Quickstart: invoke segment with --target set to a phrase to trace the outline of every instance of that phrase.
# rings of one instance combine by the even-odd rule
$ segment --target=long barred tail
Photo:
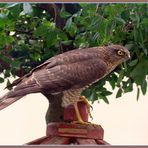
[[[23,82],[19,84],[13,89],[4,95],[5,96],[0,97],[0,110],[1,110],[7,107],[13,103],[20,99],[24,96],[31,93],[37,93],[41,91],[39,90],[41,90],[39,85],[37,85],[35,80],[30,78],[25,79],[28,80],[28,83],[26,83],[22,81]]]
[[[0,98],[0,110],[1,110],[7,107],[18,100],[22,98],[24,96],[9,97],[11,98],[7,97],[7,94],[5,95],[4,96]],[[8,91],[8,93],[9,93],[9,92]]]

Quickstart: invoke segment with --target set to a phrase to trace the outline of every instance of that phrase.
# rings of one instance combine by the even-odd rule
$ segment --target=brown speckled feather
[[[18,79],[11,84],[14,88],[13,90],[7,93],[7,94],[0,98],[0,109],[2,109],[8,106],[17,100],[26,95],[31,93],[35,93],[45,91],[45,90],[52,94],[60,92],[64,92],[65,94],[66,95],[62,98],[67,100],[68,98],[69,102],[63,106],[69,105],[68,104],[73,101],[70,100],[74,100],[75,101],[79,98],[75,96],[77,95],[76,94],[80,95],[81,91],[87,86],[95,82],[100,79],[106,75],[111,71],[119,64],[125,60],[125,58],[122,58],[116,55],[116,48],[125,50],[128,53],[127,49],[122,46],[116,45],[114,48],[110,46],[106,47],[96,47],[84,49],[79,49],[67,52],[56,56],[51,58],[42,64],[38,66],[29,73],[21,78]]]

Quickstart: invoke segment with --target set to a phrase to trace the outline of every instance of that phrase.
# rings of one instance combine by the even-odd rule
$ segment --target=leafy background
[[[102,99],[107,103],[109,103],[107,96],[111,95],[114,89],[118,88],[116,96],[117,98],[121,96],[125,93],[133,91],[133,85],[137,85],[137,100],[138,100],[140,92],[145,95],[147,90],[148,58],[148,17],[148,4],[144,3],[135,3],[117,4],[119,3],[103,4],[99,3],[93,4],[80,3],[68,4],[49,3],[45,4],[39,3],[1,3],[0,6],[0,73],[4,73],[0,80],[0,84],[7,80],[7,84],[11,83],[9,79],[11,75],[21,77],[35,67],[54,55],[55,55],[72,49],[106,45],[110,43],[125,45],[130,51],[132,57],[130,61],[121,65],[117,68],[109,75],[83,92],[93,103],[96,100]],[[107,90],[105,86],[106,82],[110,84],[112,91]]]

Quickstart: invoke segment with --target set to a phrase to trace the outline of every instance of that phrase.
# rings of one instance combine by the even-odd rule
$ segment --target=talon
[[[77,124],[87,125],[96,126],[94,127],[98,126],[97,127],[100,126],[100,125],[94,123],[81,121],[72,121],[72,123]]]
[[[77,102],[85,102],[88,109],[88,113],[91,119],[93,119],[92,115],[91,114],[90,107],[93,111],[93,107],[90,105],[88,100],[87,100],[85,96],[80,96],[80,100]]]
[[[91,111],[93,111],[93,109],[92,105],[90,105]]]
[[[86,125],[90,124],[91,124],[91,123],[83,121],[78,108],[78,104],[76,103],[81,102],[82,102],[86,103],[88,114],[92,121],[93,119],[93,118],[90,111],[90,107],[92,110],[93,108],[89,103],[89,102],[86,98],[85,96],[80,96],[79,100],[78,101],[74,103],[74,107],[77,119],[77,121],[73,121],[73,123],[86,124],[84,125],[88,124]]]
[[[73,106],[74,104],[75,114],[76,112],[77,121],[72,121],[72,123],[86,125],[99,126],[99,125],[89,122],[87,122],[83,121],[82,117],[81,116],[78,108],[78,104],[77,103],[81,101],[83,101],[86,103],[88,109],[88,113],[91,119],[93,119],[93,118],[90,112],[90,106],[92,106],[88,103],[88,99],[87,101],[86,98],[83,96],[80,97],[81,100],[79,100],[79,101],[74,103]]]
[[[101,126],[100,125],[93,123],[89,123],[89,125],[95,126],[99,127],[97,126]]]
[[[72,121],[72,123],[77,124],[89,125],[91,123],[87,122],[84,122],[83,120],[81,121]]]
[[[90,116],[92,122],[93,119],[93,118],[94,117]]]
[[[72,121],[72,123],[85,124],[85,126],[87,122],[83,121],[80,114],[77,103],[78,102],[74,103],[74,107],[77,119],[77,121]]]

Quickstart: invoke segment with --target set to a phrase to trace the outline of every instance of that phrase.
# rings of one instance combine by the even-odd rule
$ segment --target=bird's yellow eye
[[[120,56],[124,55],[124,52],[120,50],[119,51],[118,49],[117,54]]]

